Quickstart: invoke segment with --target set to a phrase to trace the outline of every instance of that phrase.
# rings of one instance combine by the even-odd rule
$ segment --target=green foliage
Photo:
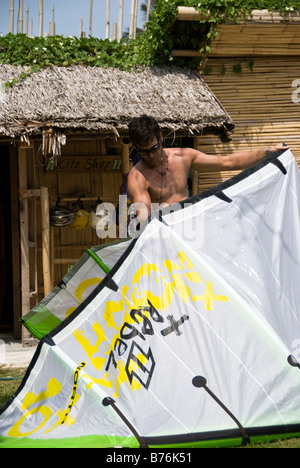
[[[237,64],[233,66],[233,71],[238,74],[241,74],[242,72],[242,64],[240,63]]]
[[[134,64],[134,47],[132,41],[118,43],[117,41],[102,40],[92,37],[79,39],[70,37],[65,38],[60,36],[48,37],[34,37],[30,38],[23,34],[9,35],[0,38],[0,63],[15,65],[29,66],[28,72],[20,75],[19,79],[24,78],[30,74],[50,65],[65,66],[69,66],[73,64],[79,64],[92,66],[113,67],[118,67],[122,69],[130,69]],[[9,85],[18,80],[13,80]]]
[[[172,49],[191,49],[200,51],[201,56],[192,62],[188,59],[189,66],[205,66],[207,56],[210,52],[210,45],[217,35],[217,25],[224,24],[229,21],[236,23],[240,23],[246,19],[254,9],[266,9],[270,11],[279,10],[280,14],[293,10],[300,10],[300,0],[188,0],[157,0],[157,5],[151,20],[141,38],[141,44],[147,45],[143,49],[147,51],[148,56],[148,60],[151,64],[162,65],[173,60],[176,65],[185,65],[184,59],[172,58],[171,53]],[[204,19],[199,22],[180,22],[176,21],[178,6],[193,7],[201,13],[205,15],[209,10],[210,14],[209,19]]]
[[[34,37],[30,38],[23,34],[9,35],[0,38],[0,63],[29,66],[28,72],[21,75],[18,80],[12,81],[9,85],[44,67],[52,65],[67,66],[74,64],[80,64],[92,66],[114,67],[129,71],[137,66],[165,65],[171,62],[178,66],[186,64],[186,59],[191,67],[201,65],[205,67],[206,58],[210,51],[210,45],[217,35],[217,26],[231,20],[236,23],[243,21],[250,14],[253,9],[266,9],[270,11],[278,10],[283,13],[292,9],[300,10],[300,0],[201,0],[156,0],[156,7],[144,30],[136,39],[124,38],[121,42],[97,39],[93,37],[83,38],[57,36],[53,37]],[[206,13],[209,9],[210,15],[209,20],[177,22],[177,6],[195,7],[200,13]],[[194,60],[171,57],[172,49],[191,49],[200,51],[200,57]]]

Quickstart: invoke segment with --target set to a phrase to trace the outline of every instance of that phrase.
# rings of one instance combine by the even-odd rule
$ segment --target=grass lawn
[[[1,409],[4,405],[14,393],[18,388],[22,380],[7,380],[1,381],[0,379],[0,407]],[[0,378],[13,378],[20,379],[25,375],[26,369],[22,368],[5,368],[0,366]]]
[[[18,388],[22,380],[0,380],[0,409],[6,403]],[[296,439],[291,439],[273,442],[257,444],[251,444],[245,447],[239,447],[242,448],[300,448],[300,438]],[[0,367],[0,378],[21,378],[25,375],[26,369],[22,368],[15,368],[9,369]]]

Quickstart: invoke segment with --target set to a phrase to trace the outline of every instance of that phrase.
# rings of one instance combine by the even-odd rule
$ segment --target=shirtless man
[[[225,156],[209,155],[191,148],[163,148],[163,137],[156,119],[149,116],[144,115],[140,117],[132,119],[129,125],[129,138],[141,159],[131,170],[128,177],[128,188],[133,202],[137,208],[138,217],[140,222],[146,220],[153,208],[157,209],[159,205],[170,205],[188,198],[187,178],[191,168],[201,172],[236,170],[248,168],[266,156],[268,152],[273,152],[284,148],[281,144],[265,149],[238,151]]]

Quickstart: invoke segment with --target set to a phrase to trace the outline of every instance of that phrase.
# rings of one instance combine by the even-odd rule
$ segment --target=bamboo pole
[[[9,33],[14,34],[14,0],[10,0],[9,9]]]
[[[135,40],[136,36],[137,23],[138,7],[138,0],[135,0],[134,8],[134,12],[133,29],[133,37]]]
[[[113,41],[117,39],[117,23],[114,22],[112,25],[112,39]]]
[[[106,0],[106,16],[105,33],[105,38],[108,39],[109,39],[110,21],[110,0]]]
[[[51,272],[50,276],[51,280],[51,290],[53,290],[55,285],[54,286],[55,276],[55,267],[54,263],[55,243],[55,238],[54,229],[50,224],[50,256]]]
[[[26,12],[26,34],[28,37],[29,31],[29,5],[27,5]]]
[[[130,19],[129,36],[129,37],[133,37],[134,20],[135,3],[135,0],[131,0],[131,6]]]
[[[124,0],[119,0],[118,20],[118,33],[117,38],[118,42],[120,42],[122,38],[123,28],[123,18],[124,4]]]
[[[89,35],[92,36],[92,28],[93,12],[93,0],[90,0],[90,10],[89,27]]]
[[[18,19],[18,31],[19,33],[23,33],[23,0],[19,0],[19,4]]]
[[[55,6],[53,3],[52,8],[52,20],[49,24],[49,36],[55,36]]]
[[[81,17],[80,22],[79,34],[79,38],[83,37],[83,17]]]
[[[53,3],[52,11],[52,15],[53,31],[53,35],[56,35],[56,31],[55,16],[55,6]]]
[[[44,290],[44,295],[47,296],[51,291],[51,273],[50,250],[50,232],[49,209],[49,195],[47,187],[41,187],[41,210],[42,232],[42,260],[43,268]]]
[[[123,174],[127,174],[129,173],[131,168],[130,169],[129,151],[129,144],[123,143],[122,144],[122,172]]]
[[[146,17],[146,23],[149,21],[150,17],[151,1],[152,0],[148,0],[147,8]]]
[[[43,4],[43,0],[39,0],[39,21],[38,34],[39,36],[43,36],[43,19],[44,13]]]

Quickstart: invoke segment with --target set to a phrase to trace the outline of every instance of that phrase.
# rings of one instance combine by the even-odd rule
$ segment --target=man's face
[[[138,153],[146,164],[154,167],[160,163],[161,162],[162,150],[162,141],[156,137],[153,138],[153,139],[148,145],[136,148]]]

